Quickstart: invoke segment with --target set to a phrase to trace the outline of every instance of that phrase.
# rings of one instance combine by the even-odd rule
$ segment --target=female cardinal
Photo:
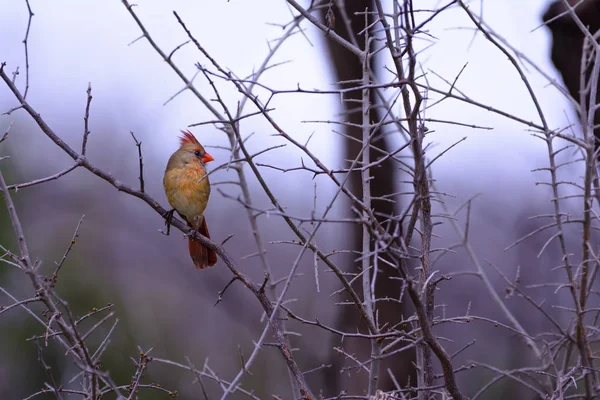
[[[181,131],[184,136],[180,137],[181,143],[180,147],[169,159],[165,173],[163,182],[168,202],[182,217],[188,225],[206,237],[210,237],[203,213],[207,205],[210,193],[210,184],[208,179],[205,164],[215,159],[208,153],[190,131]],[[214,251],[206,247],[200,242],[189,237],[189,251],[196,268],[201,269],[212,266],[218,261]]]

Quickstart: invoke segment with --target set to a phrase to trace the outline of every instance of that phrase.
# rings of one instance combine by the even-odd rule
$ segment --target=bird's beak
[[[207,163],[211,161],[214,161],[214,159],[209,153],[205,153],[201,160],[202,160],[203,163]]]

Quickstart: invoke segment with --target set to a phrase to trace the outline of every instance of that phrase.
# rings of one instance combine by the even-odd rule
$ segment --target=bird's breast
[[[182,168],[173,168],[166,171],[164,179],[164,188],[170,205],[183,215],[190,221],[201,215],[205,211],[210,193],[210,184],[204,168],[198,167],[184,167]]]

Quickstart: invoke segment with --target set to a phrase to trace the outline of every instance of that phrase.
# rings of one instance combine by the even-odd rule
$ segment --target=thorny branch
[[[192,230],[186,224],[174,218],[170,224],[183,232],[191,235],[215,251],[230,270],[255,296],[261,304],[266,314],[270,318],[271,328],[279,349],[291,372],[302,396],[308,399],[315,399],[308,387],[300,369],[296,363],[289,347],[286,343],[286,339],[281,326],[281,322],[278,318],[274,318],[274,309],[272,303],[258,285],[251,280],[248,276],[241,271],[233,259],[229,256],[224,247],[216,243]],[[5,63],[0,66],[0,76],[23,108],[34,120],[43,133],[73,159],[79,162],[81,166],[107,182],[120,191],[141,199],[154,209],[161,216],[167,216],[167,211],[159,203],[147,194],[124,184],[109,173],[107,173],[91,164],[83,155],[79,154],[67,144],[48,126],[44,120],[28,103],[4,71]],[[17,231],[17,226],[20,230],[20,224],[16,224],[15,231],[19,240],[20,246],[25,246],[22,231]],[[28,269],[34,270],[30,264],[28,251],[22,248],[21,253],[27,257]],[[8,199],[8,190],[2,179],[1,185],[6,198]],[[69,344],[71,348],[77,347],[78,341]],[[94,399],[97,392],[97,382],[93,389]],[[49,302],[52,306],[50,310],[54,313],[56,309],[53,303]],[[65,331],[69,326],[60,324],[61,329]],[[42,286],[34,282],[36,290]],[[97,381],[96,376],[92,375],[92,380]],[[89,360],[89,355],[86,350],[85,354]],[[73,338],[78,335],[76,329]]]
[[[20,254],[11,258],[26,274],[30,280],[35,290],[37,298],[45,305],[62,334],[58,339],[73,357],[75,362],[83,371],[91,397],[95,399],[99,393],[99,381],[95,363],[92,360],[89,352],[72,320],[66,319],[55,303],[55,297],[37,272],[38,264],[32,262],[24,232],[2,172],[0,170],[0,191],[2,191],[13,229],[17,238]],[[52,324],[48,322],[48,329],[52,331]],[[4,73],[0,68],[0,74],[8,79]]]
[[[287,0],[294,17],[256,71],[242,79],[220,64],[203,46],[175,11],[175,17],[188,38],[167,55],[157,44],[134,11],[134,4],[121,0],[151,46],[183,82],[184,87],[166,102],[189,90],[215,118],[198,123],[215,125],[228,136],[230,161],[212,172],[226,168],[234,169],[241,192],[237,202],[245,208],[265,277],[261,283],[253,282],[221,245],[192,231],[178,219],[171,224],[215,250],[233,275],[230,284],[238,279],[255,297],[268,317],[251,353],[232,380],[223,380],[205,365],[202,369],[148,356],[148,352],[141,352],[131,384],[117,387],[97,365],[118,320],[93,355],[83,341],[114,314],[110,312],[82,336],[77,329],[83,318],[74,319],[67,304],[52,291],[58,275],[77,238],[82,219],[52,277],[45,280],[38,275],[39,262],[33,262],[9,191],[56,180],[81,166],[120,191],[141,199],[164,218],[168,212],[145,189],[141,142],[131,133],[138,151],[140,189],[132,188],[90,162],[86,156],[92,95],[88,85],[82,148],[78,153],[57,135],[27,101],[29,82],[29,59],[27,43],[33,13],[26,0],[30,15],[25,36],[26,88],[20,92],[15,83],[17,70],[11,79],[0,65],[0,76],[19,103],[9,113],[22,108],[31,116],[43,133],[75,161],[70,167],[44,178],[9,186],[0,171],[0,185],[19,246],[19,255],[4,249],[0,260],[26,272],[35,288],[35,296],[20,300],[0,288],[13,302],[0,308],[0,314],[20,307],[44,324],[26,305],[40,301],[47,309],[46,332],[32,339],[45,344],[52,338],[60,342],[80,368],[85,383],[81,391],[64,390],[94,399],[99,395],[126,390],[128,398],[134,398],[137,388],[151,388],[177,394],[140,381],[150,361],[165,363],[191,372],[201,386],[204,398],[209,398],[200,378],[207,378],[220,385],[222,400],[235,392],[257,399],[253,393],[239,386],[265,345],[270,331],[289,371],[294,398],[315,399],[306,379],[295,358],[289,338],[288,324],[302,323],[339,337],[360,339],[371,346],[367,360],[340,348],[336,348],[353,365],[345,370],[366,371],[369,380],[363,396],[350,396],[342,391],[337,398],[467,399],[457,384],[457,374],[478,367],[494,372],[495,376],[474,394],[478,399],[500,380],[511,380],[539,396],[555,399],[576,398],[594,399],[600,387],[594,346],[598,335],[598,309],[590,305],[596,292],[593,285],[600,263],[593,236],[598,216],[593,207],[594,192],[598,192],[593,133],[600,59],[597,42],[578,17],[572,1],[563,1],[587,39],[586,59],[593,60],[591,69],[583,66],[579,104],[584,139],[552,130],[522,61],[531,62],[492,31],[465,1],[451,0],[433,10],[416,10],[411,0],[394,1],[390,13],[379,0],[363,14],[376,16],[375,22],[364,31],[366,49],[361,49],[354,34],[348,42],[333,31],[335,23],[351,28],[348,15],[334,15],[332,4],[344,11],[343,0],[313,1],[306,9],[293,0]],[[507,296],[519,295],[552,325],[553,331],[536,335],[528,333],[522,322],[500,297],[469,240],[471,200],[467,201],[467,218],[464,230],[460,225],[457,211],[451,214],[433,183],[432,163],[452,150],[461,140],[430,160],[425,156],[429,145],[425,123],[452,124],[463,127],[484,128],[469,122],[446,121],[424,115],[434,107],[425,103],[435,96],[441,97],[435,104],[449,99],[473,108],[481,108],[539,132],[548,149],[549,167],[537,170],[548,172],[553,212],[542,217],[553,220],[521,238],[516,245],[546,230],[554,230],[539,254],[556,242],[561,254],[560,267],[566,272],[566,283],[543,284],[521,287],[518,274],[514,281],[490,262],[507,286]],[[455,7],[463,11],[479,33],[508,59],[529,94],[540,121],[531,121],[467,97],[458,87],[460,72],[452,82],[432,73],[449,85],[448,90],[434,87],[420,64],[420,48],[417,41],[427,34],[427,27],[438,15]],[[349,91],[362,91],[361,101],[355,105],[362,118],[359,156],[343,168],[329,168],[308,145],[295,139],[272,116],[274,98],[283,94],[332,95],[344,100]],[[364,64],[362,79],[341,90],[275,89],[258,82],[278,50],[296,32],[304,33],[303,23],[312,24],[326,39],[336,42]],[[338,304],[352,305],[367,325],[367,332],[344,332],[314,318],[303,318],[286,304],[290,284],[296,278],[303,253],[313,252],[316,274],[321,261],[334,273],[342,287],[332,294],[346,293],[351,298]],[[500,326],[523,339],[534,355],[536,366],[507,371],[477,361],[459,367],[455,357],[475,344],[475,340],[448,353],[435,329],[442,324],[471,324],[471,320]],[[336,190],[322,215],[317,216],[316,207],[310,217],[296,217],[282,204],[264,178],[262,166],[283,173],[298,171],[328,178]],[[434,294],[447,280],[465,275],[478,276],[508,322],[470,315],[470,304],[464,316],[446,316],[445,305],[436,305]],[[255,162],[258,156],[279,146],[252,153],[247,149],[250,135],[244,136],[242,122],[260,116],[281,137],[304,155],[300,167],[280,166]],[[325,252],[316,242],[316,234],[325,224],[341,222],[362,224],[362,249],[355,261],[363,268],[357,273],[348,272],[331,258],[340,251]],[[258,219],[262,214],[281,217],[298,240],[278,242],[299,246],[298,255],[282,279],[272,279],[271,264]],[[388,160],[408,175],[411,189],[373,199],[370,188],[373,171]],[[418,348],[417,387],[404,387],[391,373],[380,368],[382,359],[410,348]],[[210,101],[174,61],[173,54],[190,42],[209,62],[210,68],[198,63],[195,76],[204,76],[212,92]],[[574,316],[566,327],[527,291],[540,286],[569,290],[573,305],[555,307]],[[574,161],[562,162],[557,137],[579,148],[585,164],[582,181],[567,182],[559,177],[560,168]],[[459,246],[465,249],[476,270],[442,275],[432,267],[439,259]],[[409,298],[416,313],[392,325],[379,321],[379,305],[385,302],[402,302]],[[397,298],[377,298],[376,284],[387,267],[399,272],[403,289]],[[433,247],[435,218],[450,219],[460,243],[440,250]],[[581,217],[571,217],[561,202],[570,197],[561,190],[566,183],[582,191],[583,209]],[[373,201],[396,201],[403,196],[410,200],[398,215],[388,215],[383,223],[373,210]],[[375,138],[389,128],[406,140],[393,153],[378,149]],[[273,206],[265,211],[252,197],[244,165],[248,167]],[[385,52],[393,78],[385,83],[370,66],[369,59]],[[357,218],[341,220],[327,217],[342,196],[349,201]],[[570,247],[565,225],[582,226],[581,261]],[[227,105],[216,81],[225,81],[242,95],[235,108]],[[380,377],[386,372],[391,374],[396,386],[389,396],[378,390]],[[349,174],[361,175],[362,194],[351,193],[347,184]],[[370,121],[370,109],[378,107],[384,109],[382,121]],[[328,9],[325,24],[314,16],[319,7]],[[59,396],[53,377],[48,390]],[[260,99],[254,90],[266,90],[269,96]],[[435,202],[441,202],[444,213],[438,214]],[[0,143],[7,138],[9,127],[0,138]],[[372,160],[370,149],[381,155]],[[340,125],[345,121],[320,121]],[[441,372],[435,371],[438,358]],[[420,12],[430,13],[419,19]]]

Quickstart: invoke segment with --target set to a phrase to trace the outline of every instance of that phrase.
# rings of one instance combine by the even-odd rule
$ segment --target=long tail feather
[[[202,244],[201,242],[190,238],[189,241],[189,249],[190,255],[197,269],[203,269],[215,265],[217,261],[217,256],[215,252]],[[210,238],[206,223],[206,219],[204,218],[201,226],[198,232],[203,235]]]

